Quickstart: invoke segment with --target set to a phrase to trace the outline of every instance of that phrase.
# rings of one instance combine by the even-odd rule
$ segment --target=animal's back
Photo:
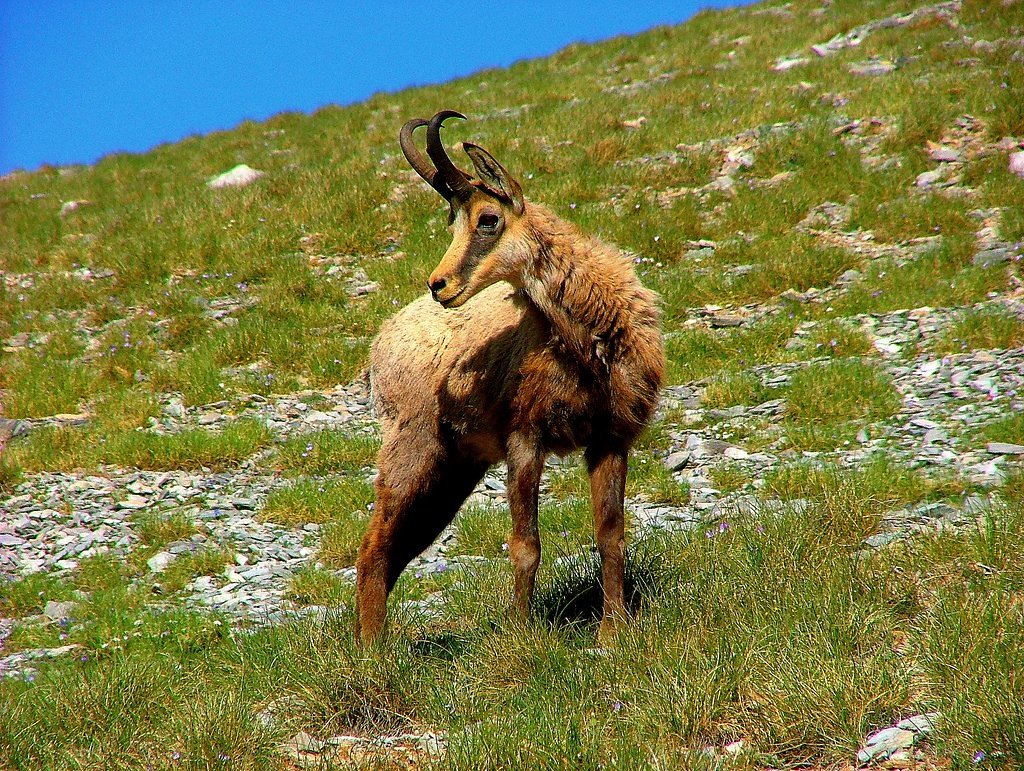
[[[545,332],[537,313],[510,285],[502,282],[490,286],[459,308],[446,309],[426,295],[410,303],[383,325],[371,349],[370,378],[375,408],[387,432],[391,424],[424,419],[471,442],[474,434],[494,431],[508,418],[504,411],[516,389],[522,363],[528,353],[543,344]]]

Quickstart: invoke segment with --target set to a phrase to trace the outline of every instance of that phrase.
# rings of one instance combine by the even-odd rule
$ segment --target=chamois
[[[508,468],[507,496],[512,520],[509,550],[514,572],[513,608],[527,615],[541,554],[538,526],[538,490],[545,457],[583,448],[589,474],[596,538],[602,563],[603,615],[598,635],[607,637],[624,614],[624,497],[628,451],[656,408],[665,367],[656,294],[641,286],[628,259],[617,250],[579,231],[546,208],[525,200],[519,183],[481,146],[462,143],[477,173],[475,178],[455,166],[439,140],[445,119],[464,116],[446,109],[429,120],[412,119],[400,131],[400,146],[411,167],[448,202],[452,242],[427,282],[430,293],[412,302],[383,325],[371,348],[370,385],[383,431],[375,507],[357,557],[356,636],[366,644],[382,634],[388,594],[406,565],[436,539],[492,464],[505,460]],[[425,125],[427,158],[414,144],[413,132]]]

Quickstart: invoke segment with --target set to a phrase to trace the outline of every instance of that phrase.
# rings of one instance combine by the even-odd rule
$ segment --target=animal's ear
[[[521,214],[526,210],[521,187],[518,182],[484,148],[469,142],[464,142],[463,147],[473,164],[480,180],[485,189],[497,197],[503,198],[512,204],[517,214]]]

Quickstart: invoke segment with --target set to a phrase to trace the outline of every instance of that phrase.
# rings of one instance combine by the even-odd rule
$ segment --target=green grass
[[[180,555],[168,565],[164,571],[157,575],[155,579],[164,594],[172,594],[184,588],[186,584],[198,576],[220,574],[227,565],[234,563],[234,551],[228,547],[208,546],[189,553]]]
[[[92,374],[90,370],[68,362],[48,360],[44,357],[28,355],[12,361],[10,365],[4,365],[0,371],[0,380],[7,392],[4,404],[6,415],[13,418],[41,417],[61,413],[78,413],[83,400],[89,392]],[[47,383],[47,388],[40,388],[39,383]]]
[[[813,364],[795,371],[786,392],[787,402],[784,430],[789,443],[796,448],[810,450],[827,450],[850,441],[857,432],[857,427],[867,421],[879,421],[894,415],[901,405],[901,400],[889,377],[877,366],[855,359]]]
[[[275,459],[278,467],[291,473],[320,476],[345,471],[357,471],[374,463],[380,440],[373,436],[349,435],[336,431],[324,430],[311,434],[293,438],[278,447]]]
[[[365,512],[368,504],[373,500],[374,494],[372,485],[362,479],[345,478],[306,479],[285,487],[278,488],[271,492],[260,514],[261,519],[290,527],[300,526],[307,523],[324,524],[336,518],[349,516],[353,512]]]
[[[186,429],[174,434],[159,434],[137,431],[125,431],[108,435],[67,427],[38,429],[22,440],[12,443],[8,450],[12,462],[18,464],[24,471],[55,470],[71,470],[106,463],[152,470],[193,469],[207,468],[217,470],[233,466],[269,444],[272,436],[264,424],[253,420],[238,420],[220,431],[200,429]]]
[[[321,561],[332,568],[342,568],[354,565],[358,554],[358,550],[366,529],[369,517],[365,512],[354,511],[343,515],[337,515],[324,525],[317,557]]]
[[[972,310],[965,313],[953,323],[935,343],[934,350],[940,353],[957,353],[968,350],[983,349],[1009,349],[1018,348],[1024,345],[1024,320],[1008,312],[996,310]]]
[[[895,414],[900,404],[899,397],[887,375],[874,365],[858,360],[847,360],[812,365],[794,372],[788,390],[787,416],[794,420],[813,420],[831,423],[859,419],[877,420]]]
[[[134,524],[134,530],[142,544],[149,546],[161,546],[176,540],[184,540],[189,538],[198,531],[194,521],[182,512],[173,511],[167,514],[160,514],[153,512],[145,512],[138,516]]]
[[[807,354],[815,357],[826,356],[836,358],[860,357],[870,355],[873,350],[872,342],[869,336],[863,329],[835,321],[831,320],[815,324],[807,338],[806,349]]]
[[[844,532],[852,544],[875,532],[886,512],[921,501],[959,497],[970,488],[955,477],[928,478],[921,471],[889,461],[884,455],[875,454],[864,466],[850,470],[845,470],[833,465],[816,466],[803,463],[777,467],[765,475],[761,496],[775,496],[784,500],[804,499],[815,504],[814,511],[823,518],[823,526],[830,531]]]
[[[627,479],[626,492],[629,497],[639,496],[652,503],[682,506],[689,502],[690,492],[688,485],[675,481],[671,473],[664,465],[661,459],[651,454],[635,452],[630,461],[630,473]]]
[[[670,382],[687,382],[713,375],[724,369],[757,365],[774,361],[781,356],[785,344],[792,335],[796,324],[794,320],[780,314],[745,330],[689,328],[671,334],[666,340],[666,354],[668,361],[668,377]]]
[[[722,408],[737,405],[756,405],[771,398],[771,391],[762,385],[760,378],[749,372],[727,372],[714,376],[705,387],[701,397],[701,404],[709,408]]]
[[[1018,413],[994,421],[983,426],[980,432],[980,438],[985,441],[1024,444],[1024,415]]]
[[[344,603],[351,604],[354,593],[352,584],[343,581],[330,571],[314,567],[310,567],[296,573],[289,584],[289,597],[300,606],[315,605],[325,605],[336,607]]]
[[[752,479],[750,473],[731,463],[725,463],[709,468],[709,477],[714,488],[726,493],[736,491],[751,483]]]
[[[1006,272],[972,266],[969,259],[973,251],[973,238],[961,236],[957,238],[945,238],[939,248],[930,250],[916,259],[903,265],[884,260],[872,263],[862,280],[852,287],[848,293],[834,304],[833,311],[837,314],[882,313],[894,310],[927,306],[936,307],[961,306],[986,300],[990,292],[1004,291],[1009,288]]]
[[[20,484],[24,476],[21,467],[16,463],[5,457],[0,456],[0,493],[8,494],[13,493],[14,489]]]
[[[458,553],[495,558],[502,556],[507,550],[507,542],[511,528],[507,512],[479,506],[467,506],[457,515],[456,522],[458,532],[456,548]]]

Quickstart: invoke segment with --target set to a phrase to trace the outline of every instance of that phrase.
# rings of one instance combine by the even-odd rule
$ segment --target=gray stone
[[[920,517],[931,519],[952,518],[959,515],[959,511],[953,506],[947,503],[941,502],[933,502],[919,505],[914,508],[914,513]]]
[[[691,452],[684,450],[680,450],[670,454],[663,462],[665,467],[671,471],[677,471],[685,467],[691,458]]]
[[[117,508],[121,509],[134,510],[145,508],[149,505],[149,500],[142,496],[132,494],[117,503]]]
[[[711,456],[723,455],[728,448],[736,448],[736,446],[726,441],[715,439],[708,439],[701,444],[701,448],[704,454]]]
[[[736,405],[731,407],[720,409],[710,409],[708,413],[710,417],[720,420],[726,420],[743,416],[747,411],[747,407],[740,405]]]
[[[865,538],[863,542],[866,546],[873,548],[880,548],[900,539],[900,533],[878,533]]]
[[[808,63],[810,60],[808,57],[797,56],[793,57],[781,57],[773,64],[772,69],[777,72],[783,72],[798,66]]]
[[[854,269],[850,269],[841,274],[835,281],[839,284],[849,284],[858,281],[862,276],[861,272]]]
[[[29,434],[31,426],[27,421],[0,417],[0,441],[3,441],[4,437],[15,438]]]
[[[939,169],[935,169],[920,173],[916,178],[915,183],[916,186],[926,188],[934,185],[940,182],[944,179],[945,172]]]
[[[722,328],[737,327],[743,325],[747,318],[732,314],[718,314],[711,317],[710,321],[713,328]]]
[[[70,601],[60,602],[51,600],[47,602],[43,612],[44,616],[54,621],[59,621],[63,619],[70,618],[77,607],[77,603]]]
[[[240,187],[248,185],[254,182],[263,176],[263,172],[254,169],[245,164],[239,164],[231,169],[208,180],[206,184],[208,188],[215,189],[230,187]]]
[[[877,732],[869,736],[864,747],[858,751],[857,758],[859,762],[866,763],[876,760],[884,760],[901,750],[912,748],[917,735],[914,731],[902,729],[897,727],[890,727]]]
[[[850,64],[848,69],[851,74],[863,76],[879,76],[889,74],[897,69],[896,64],[892,61],[880,59]]]
[[[930,152],[929,156],[932,160],[945,163],[954,162],[959,162],[961,159],[961,155],[956,149],[948,147],[937,147]]]
[[[940,713],[935,712],[911,716],[900,721],[896,724],[896,728],[915,732],[915,733],[924,735],[932,733],[935,729],[935,725],[941,717]]]
[[[166,551],[161,551],[151,557],[147,561],[147,565],[152,573],[161,573],[176,559],[176,555]]]
[[[173,418],[180,419],[184,417],[185,413],[185,409],[183,405],[180,401],[173,401],[163,407],[162,412],[166,415]]]
[[[991,454],[1002,455],[1019,455],[1024,454],[1024,445],[999,442],[989,442],[986,446],[986,451]]]
[[[1012,256],[1012,249],[1009,247],[995,247],[980,251],[973,255],[972,260],[972,264],[979,267],[991,267],[1009,261]]]
[[[1009,156],[1008,168],[1010,172],[1024,178],[1024,150],[1019,150],[1012,153]]]

